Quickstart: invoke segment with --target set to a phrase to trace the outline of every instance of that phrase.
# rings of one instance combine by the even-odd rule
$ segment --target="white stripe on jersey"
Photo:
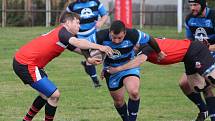
[[[43,78],[41,76],[39,70],[37,66],[35,66],[35,72],[37,82],[38,81]]]

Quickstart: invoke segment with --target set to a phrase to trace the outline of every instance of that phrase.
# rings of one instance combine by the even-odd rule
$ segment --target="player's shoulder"
[[[208,17],[213,19],[214,21],[215,19],[215,9],[210,9],[208,16]]]
[[[130,29],[127,28],[126,31],[126,35],[133,36],[134,35],[138,35],[139,33],[139,31],[138,30],[134,28]]]
[[[134,29],[126,29],[126,34],[125,38],[133,41],[135,40],[139,40],[138,39],[140,35],[138,30],[133,28]]]
[[[72,2],[68,4],[68,8],[72,9],[76,4],[79,4],[77,3],[79,2],[75,1],[73,2]]]

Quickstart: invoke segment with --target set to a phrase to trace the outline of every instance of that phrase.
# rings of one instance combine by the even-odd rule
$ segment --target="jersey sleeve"
[[[143,32],[142,32],[139,30],[138,29],[139,36],[137,44],[143,45],[143,44],[147,43],[150,39],[150,38],[149,34],[147,34]]]
[[[141,45],[139,51],[141,52],[138,54],[144,54],[148,56],[153,52],[155,51],[146,43],[146,44]]]
[[[98,1],[99,4],[98,9],[99,15],[102,16],[107,15],[107,11],[102,3]]]
[[[185,23],[185,30],[186,38],[192,40],[194,40],[194,37],[187,23]]]
[[[73,35],[64,28],[63,28],[59,31],[59,35],[57,36],[59,36],[59,40],[63,45],[68,46],[69,44],[69,40],[71,37],[75,37]]]
[[[66,7],[66,11],[71,13],[73,10],[73,3],[71,3]]]

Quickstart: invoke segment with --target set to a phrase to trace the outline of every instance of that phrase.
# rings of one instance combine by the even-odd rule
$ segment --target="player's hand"
[[[114,74],[120,71],[121,70],[117,67],[109,67],[105,70],[109,73],[112,74]]]
[[[96,29],[100,29],[102,27],[103,23],[99,21],[96,21]]]
[[[93,65],[98,65],[102,63],[102,59],[95,58],[93,57],[89,57],[88,59],[87,57],[87,62]]]
[[[160,53],[158,53],[157,61],[159,62],[167,56],[162,50]]]
[[[101,46],[99,49],[100,51],[105,52],[108,56],[112,56],[113,54],[113,50],[108,46]]]

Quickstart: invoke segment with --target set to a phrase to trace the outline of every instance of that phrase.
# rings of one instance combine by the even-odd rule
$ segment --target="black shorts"
[[[39,75],[42,79],[44,76],[48,76],[47,75],[43,69],[38,69],[38,71],[35,70],[35,68],[36,66],[25,65],[20,63],[14,58],[13,61],[13,69],[17,76],[22,80],[24,84],[31,84],[36,80],[37,80],[35,76],[35,74],[36,72],[38,76]],[[32,70],[33,68],[33,72]]]
[[[204,45],[198,41],[192,41],[190,46],[185,56],[183,62],[184,60],[185,70],[187,75],[191,75],[195,73],[199,73],[201,75],[209,68],[215,63],[215,59],[213,57],[210,53],[209,49]]]

